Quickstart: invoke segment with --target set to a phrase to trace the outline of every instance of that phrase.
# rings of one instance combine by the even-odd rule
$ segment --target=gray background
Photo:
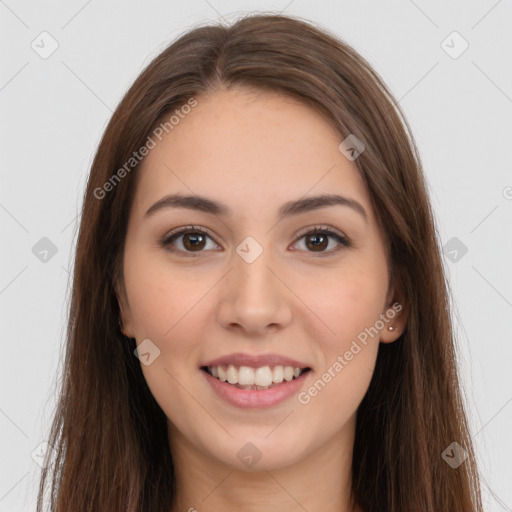
[[[1,348],[0,443],[1,447],[0,512],[33,510],[40,470],[37,453],[46,437],[55,402],[54,391],[63,344],[72,254],[83,187],[98,142],[113,109],[142,68],[172,40],[197,23],[252,11],[280,11],[305,17],[333,31],[368,59],[389,86],[404,110],[419,146],[438,223],[441,243],[448,246],[445,263],[451,287],[464,387],[471,413],[470,420],[480,462],[487,511],[512,511],[512,472],[509,461],[512,451],[512,376],[511,361],[512,297],[512,232],[512,175],[510,162],[512,99],[512,1],[448,2],[420,0],[353,2],[283,0],[265,1],[114,2],[110,1],[27,2],[0,0],[0,40],[3,50],[0,71],[0,188],[1,262],[0,274]],[[58,252],[45,254],[49,241],[39,242],[47,236]],[[54,54],[40,56],[58,44]]]

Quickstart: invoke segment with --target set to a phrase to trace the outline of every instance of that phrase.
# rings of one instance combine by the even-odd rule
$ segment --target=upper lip
[[[254,355],[242,353],[234,353],[223,356],[205,362],[202,366],[215,366],[232,364],[235,366],[245,366],[255,368],[267,366],[288,366],[297,367],[302,369],[309,368],[307,364],[286,356],[272,353],[268,354]]]

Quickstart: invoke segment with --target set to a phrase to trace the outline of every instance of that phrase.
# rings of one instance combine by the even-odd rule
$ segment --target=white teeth
[[[272,379],[274,383],[280,383],[283,381],[284,377],[284,373],[283,366],[275,366],[273,373]]]
[[[254,368],[246,366],[241,366],[238,368],[232,364],[207,367],[212,376],[230,384],[239,385],[245,389],[252,389],[255,385],[262,389],[266,389],[274,384],[278,384],[284,381],[290,381],[300,376],[302,369],[297,367],[277,365],[273,369],[269,366]]]
[[[284,378],[286,381],[290,381],[293,379],[294,373],[294,368],[290,366],[286,366],[285,368],[284,366]]]
[[[264,366],[266,367],[261,367],[256,369],[255,374],[255,384],[259,386],[268,386],[272,384],[272,374],[271,370],[269,366]]]
[[[244,366],[241,366],[238,373],[238,383],[241,385],[251,385],[255,384],[255,373],[253,368]]]
[[[216,366],[218,373],[218,378],[222,381],[226,381],[227,379],[226,372],[222,366],[218,366],[217,368]],[[213,376],[213,372],[212,370],[212,374]],[[213,368],[212,366],[211,368]]]
[[[228,383],[233,384],[237,384],[238,382],[238,373],[234,365],[229,365],[226,374]]]

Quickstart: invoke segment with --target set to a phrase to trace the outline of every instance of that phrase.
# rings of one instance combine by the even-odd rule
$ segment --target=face
[[[251,460],[261,457],[256,468],[269,470],[296,464],[331,445],[350,440],[355,424],[355,413],[370,383],[380,342],[393,342],[402,330],[404,319],[392,306],[396,298],[389,276],[385,246],[367,191],[355,165],[337,149],[343,139],[317,112],[297,101],[274,94],[233,88],[197,98],[198,104],[149,153],[138,172],[136,193],[130,212],[123,264],[124,286],[119,294],[124,332],[138,341],[142,369],[150,390],[168,418],[171,448],[187,446],[210,462],[251,470]],[[306,201],[326,194],[344,197],[336,204]],[[169,195],[192,196],[193,201],[172,202]],[[297,366],[299,377],[286,380]],[[216,210],[209,201],[198,202],[198,196],[218,204]]]

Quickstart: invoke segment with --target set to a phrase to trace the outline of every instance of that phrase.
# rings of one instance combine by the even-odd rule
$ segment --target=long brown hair
[[[166,417],[149,390],[134,352],[136,343],[120,333],[116,284],[122,282],[121,264],[128,218],[138,166],[126,167],[134,152],[143,146],[161,119],[188,102],[220,87],[242,86],[277,92],[297,98],[319,111],[340,133],[340,142],[353,133],[366,147],[355,162],[367,188],[389,250],[392,280],[400,285],[408,312],[407,328],[395,343],[380,344],[375,370],[368,390],[358,410],[352,470],[353,499],[367,512],[406,512],[417,511],[483,512],[476,462],[460,387],[446,281],[435,226],[418,151],[403,113],[377,72],[345,42],[299,18],[261,14],[242,17],[231,26],[211,25],[193,28],[168,47],[149,64],[123,98],[108,125],[95,156],[85,192],[75,260],[63,374],[58,404],[48,441],[55,451],[48,451],[47,465],[41,477],[37,511],[41,512],[48,482],[52,512],[89,511],[169,512],[175,493],[174,469],[168,443]],[[466,451],[467,459],[455,469],[444,460],[442,452],[455,441]]]

